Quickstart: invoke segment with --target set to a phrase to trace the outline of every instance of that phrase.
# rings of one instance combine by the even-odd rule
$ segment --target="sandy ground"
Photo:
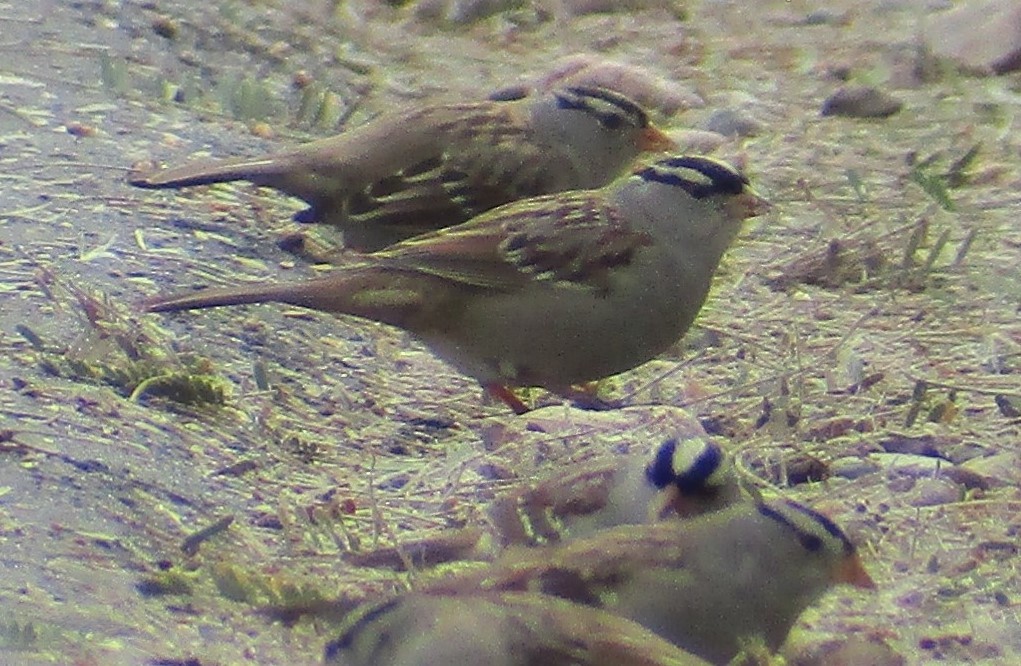
[[[1021,663],[1019,383],[1021,265],[1017,78],[973,79],[929,64],[919,53],[915,37],[932,5],[885,0],[827,3],[824,12],[806,2],[692,2],[684,18],[662,8],[540,21],[527,9],[462,28],[409,22],[404,11],[369,3],[203,3],[51,2],[0,5],[0,308],[0,664],[316,663],[332,628],[325,619],[284,627],[255,611],[267,604],[407,585],[407,575],[347,566],[338,555],[466,524],[499,486],[620,445],[627,437],[571,410],[548,440],[495,447],[500,433],[524,431],[531,417],[513,417],[406,336],[383,327],[269,306],[166,317],[138,313],[143,297],[199,284],[306,277],[315,270],[275,246],[296,204],[243,184],[169,195],[132,189],[123,180],[135,159],[175,162],[197,153],[247,155],[330,133],[333,119],[357,123],[384,109],[430,98],[477,96],[544,71],[556,57],[587,52],[641,65],[704,97],[708,105],[659,120],[681,139],[718,109],[737,110],[760,125],[757,135],[723,142],[719,154],[742,162],[775,211],[751,225],[724,263],[713,297],[687,342],[657,361],[613,381],[607,390],[631,404],[681,407],[724,438],[751,476],[778,489],[805,461],[833,473],[826,482],[797,484],[785,492],[826,510],[858,539],[880,589],[874,596],[839,592],[807,615],[788,654],[798,664],[829,639],[849,635],[883,643],[910,663]],[[844,78],[875,85],[903,100],[903,111],[887,119],[820,118],[819,108]],[[141,377],[211,376],[204,384],[227,390],[224,407],[176,407],[137,384]],[[316,82],[315,114],[303,109],[293,80],[299,71]],[[234,523],[190,551],[184,539],[226,517]],[[961,170],[952,166],[978,144],[978,156]]]

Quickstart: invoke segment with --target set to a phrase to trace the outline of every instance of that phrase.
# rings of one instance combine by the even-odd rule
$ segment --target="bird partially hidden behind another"
[[[327,223],[341,228],[347,248],[370,252],[425,232],[462,223],[492,208],[524,198],[568,190],[602,187],[615,178],[643,152],[666,152],[676,147],[673,141],[651,123],[643,109],[623,95],[602,88],[574,86],[516,100],[436,105],[388,114],[336,136],[263,157],[199,161],[172,168],[131,174],[129,183],[143,188],[178,188],[239,180],[270,187],[307,201],[309,208],[297,216],[298,221]]]
[[[655,357],[677,341],[690,326],[705,301],[715,269],[746,218],[757,214],[766,206],[744,176],[728,165],[705,157],[681,156],[660,160],[602,189],[565,192],[512,203],[484,214],[464,224],[415,237],[309,282],[276,285],[254,284],[155,299],[148,304],[149,311],[170,311],[273,301],[334,313],[352,315],[401,327],[419,336],[433,351],[521,413],[527,410],[508,386],[539,386],[563,395],[573,394],[572,386],[629,370]]]
[[[348,666],[710,666],[707,662],[669,643],[636,623],[602,610],[536,594],[510,593],[447,596],[410,593],[402,597],[359,608],[338,637],[326,645],[324,663]]]
[[[717,664],[725,664],[741,651],[744,641],[760,639],[771,652],[777,650],[802,612],[833,585],[844,583],[869,590],[875,587],[851,542],[834,522],[794,501],[746,502],[691,520],[607,528],[583,539],[543,547],[513,549],[488,567],[424,581],[416,588],[419,593],[457,595],[515,591],[545,594],[596,607],[633,620],[681,648]]]
[[[558,541],[585,537],[601,529],[624,524],[640,524],[662,520],[686,519],[722,509],[742,500],[744,495],[730,458],[717,443],[703,437],[671,438],[661,443],[652,453],[609,454],[580,465],[566,465],[542,480],[520,483],[497,496],[486,508],[487,529],[474,525],[440,532],[417,540],[405,540],[398,546],[383,545],[367,550],[346,551],[341,558],[357,566],[382,567],[404,570],[410,565],[423,569],[459,559],[490,559],[502,549],[515,546],[537,546]]]
[[[651,460],[645,456],[634,454],[619,456],[559,472],[540,482],[513,489],[495,499],[487,510],[496,540],[501,546],[521,545],[534,546],[572,538],[584,538],[601,529],[620,525],[648,523],[663,519],[686,519],[723,509],[741,500],[742,492],[730,458],[718,444],[701,436],[682,439],[667,439],[656,448]]]

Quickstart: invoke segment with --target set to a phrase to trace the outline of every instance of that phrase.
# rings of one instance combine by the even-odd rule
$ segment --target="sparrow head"
[[[741,219],[757,216],[769,210],[772,206],[752,188],[747,177],[735,168],[721,161],[705,156],[680,155],[662,160],[636,170],[634,175],[646,181],[665,184],[680,188],[697,200],[707,200],[721,197],[728,200],[738,200],[741,204],[735,212],[741,212]]]
[[[791,500],[763,502],[758,503],[758,510],[761,515],[776,522],[782,529],[787,530],[793,535],[805,553],[815,558],[820,558],[828,564],[829,581],[833,584],[846,584],[865,589],[875,589],[876,585],[865,569],[855,546],[835,523],[821,514],[803,505]]]
[[[669,137],[651,123],[647,114],[639,105],[619,93],[598,87],[570,86],[555,89],[537,98],[531,105],[531,123],[536,139],[550,144],[550,150],[560,153],[575,173],[576,187],[593,188],[604,185],[629,166],[638,155],[644,152],[659,152],[675,149],[676,145]]]
[[[665,493],[661,513],[674,513],[682,517],[689,517],[713,511],[736,502],[740,497],[740,491],[731,461],[719,445],[706,439],[696,437],[681,440],[669,438],[659,446],[653,459],[646,468],[646,478],[651,485]]]
[[[573,86],[553,90],[553,95],[558,109],[577,111],[596,121],[603,130],[613,133],[637,132],[638,146],[641,151],[653,152],[673,149],[677,146],[671,139],[651,123],[645,110],[640,106],[622,94],[603,88],[587,86]]]
[[[630,178],[619,182],[614,199],[621,208],[642,209],[661,235],[679,248],[689,248],[688,256],[694,254],[714,266],[737,234],[746,218],[758,215],[767,210],[768,204],[750,185],[747,177],[735,168],[723,162],[704,156],[678,155],[636,169]],[[690,248],[700,248],[696,254]]]

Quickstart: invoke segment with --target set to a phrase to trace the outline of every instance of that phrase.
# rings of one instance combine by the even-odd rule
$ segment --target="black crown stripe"
[[[659,446],[653,460],[646,468],[646,478],[656,489],[662,489],[666,487],[675,480],[675,474],[673,468],[673,458],[677,445],[677,439],[668,439]]]
[[[823,548],[824,542],[820,536],[806,532],[792,521],[788,516],[764,503],[759,503],[758,509],[761,514],[786,526],[792,530],[805,549],[810,552],[818,552]],[[804,506],[792,501],[788,500],[782,503],[789,508],[808,516],[814,522],[820,525],[832,536],[840,541],[846,554],[853,553],[855,549],[841,529],[828,518]]]
[[[695,198],[702,199],[722,194],[738,195],[750,184],[745,176],[727,165],[708,158],[696,156],[679,156],[657,162],[637,172],[636,175],[646,180],[682,187]],[[683,175],[683,170],[692,170],[705,178],[709,182],[697,181]]]
[[[604,88],[583,86],[571,86],[553,91],[559,107],[562,108],[588,111],[598,117],[603,125],[613,129],[620,124],[621,115],[626,116],[632,125],[639,128],[644,128],[650,126],[648,116],[644,109],[626,97]],[[615,108],[615,111],[601,111],[587,100],[597,99]]]
[[[845,552],[852,552],[855,550],[853,545],[842,530],[831,520],[825,516],[805,506],[788,500],[787,504],[793,509],[811,518],[821,525],[829,534],[843,543]]]
[[[400,599],[394,599],[373,608],[365,613],[339,637],[325,646],[325,657],[328,661],[338,656],[340,652],[351,647],[358,634],[378,618],[393,610],[400,603]]]
[[[719,468],[723,459],[722,451],[715,446],[709,446],[704,448],[692,466],[676,476],[675,483],[680,490],[687,492],[710,492],[717,490],[706,486],[706,483]]]

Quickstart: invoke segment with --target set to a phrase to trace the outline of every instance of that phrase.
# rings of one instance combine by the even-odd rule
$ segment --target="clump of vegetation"
[[[787,290],[801,283],[836,289],[849,284],[860,292],[886,288],[900,288],[912,291],[921,291],[931,284],[937,261],[949,244],[951,230],[945,227],[935,241],[929,242],[930,221],[923,218],[916,222],[903,225],[888,233],[875,234],[870,226],[854,238],[832,239],[823,246],[811,248],[784,264],[772,267],[766,282],[772,288],[778,291]],[[950,265],[956,267],[961,265],[975,238],[973,230],[962,240]]]
[[[302,125],[322,129],[328,129],[336,127],[351,113],[338,95],[317,82],[312,82],[302,88],[299,104],[295,114],[297,122]]]
[[[870,225],[852,237],[831,239],[823,246],[811,247],[786,263],[771,268],[767,282],[774,290],[787,290],[801,283],[835,289],[851,283],[859,292],[890,287],[920,292],[932,284],[937,271],[937,261],[950,244],[952,228],[946,227],[931,241],[932,224],[926,214],[913,222],[905,221],[888,233],[877,232],[878,225]],[[981,150],[981,144],[976,144],[942,170],[938,165],[944,157],[941,151],[922,159],[913,154],[908,161],[910,168],[908,179],[919,186],[940,209],[951,213],[956,209],[950,191],[968,185],[972,179],[972,171]],[[868,202],[868,188],[856,170],[848,169],[844,174],[859,203]],[[961,266],[975,239],[976,232],[972,229],[961,240],[949,265],[952,269]]]
[[[913,157],[910,161],[911,169],[910,180],[918,185],[936,202],[946,211],[952,211],[956,208],[948,190],[965,186],[969,183],[971,169],[980,153],[981,143],[976,143],[962,155],[951,162],[946,170],[940,171],[936,169],[936,164],[942,159],[942,154],[937,152],[923,159],[917,159]]]
[[[185,596],[191,595],[193,591],[193,585],[197,577],[195,573],[186,572],[179,568],[167,568],[144,576],[135,586],[139,593],[146,597],[168,596],[172,595]]]
[[[186,71],[174,79],[166,78],[165,71],[148,76],[140,76],[127,59],[103,52],[99,57],[99,75],[104,88],[111,94],[118,97],[139,97],[157,100],[162,103],[183,104],[251,123],[279,122],[305,128],[332,130],[341,125],[357,108],[358,98],[350,99],[335,92],[322,83],[310,80],[306,85],[295,86],[297,98],[275,89],[262,79],[249,77],[227,79],[211,87],[198,76]]]
[[[108,385],[133,401],[140,401],[144,398],[161,398],[175,403],[193,406],[212,406],[225,404],[228,382],[217,374],[209,360],[202,357],[176,354],[169,346],[166,334],[154,324],[143,320],[123,304],[76,284],[59,281],[52,272],[44,270],[36,281],[56,304],[73,311],[83,323],[84,331],[67,347],[51,346],[25,324],[20,325],[15,329],[31,343],[38,354],[38,361],[43,370],[54,376],[80,381]]]
[[[268,576],[247,572],[234,564],[222,563],[211,568],[212,578],[220,594],[227,599],[256,606],[288,607],[297,606],[315,606],[326,601],[321,589],[313,582],[302,582],[291,579],[282,574]]]
[[[0,647],[12,650],[27,650],[34,649],[37,645],[39,638],[38,632],[34,623],[30,621],[26,622],[20,622],[16,620],[12,620],[6,621],[0,620]]]

